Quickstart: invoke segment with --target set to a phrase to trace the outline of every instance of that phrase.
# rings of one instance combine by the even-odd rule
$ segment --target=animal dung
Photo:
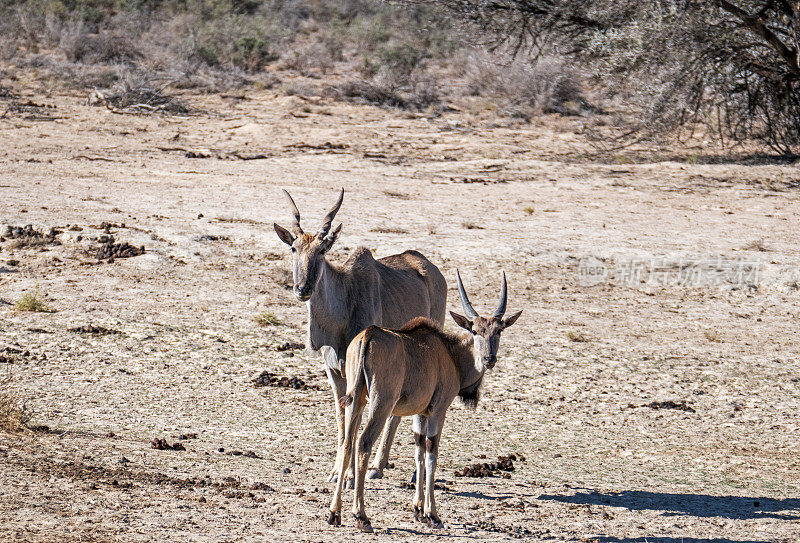
[[[281,352],[292,350],[301,350],[305,349],[305,345],[303,343],[293,342],[288,341],[274,347],[276,351]]]
[[[52,239],[61,232],[52,227],[47,235],[42,232],[34,229],[30,224],[23,227],[15,226],[7,226],[3,237],[10,239],[29,238],[27,237],[40,238],[45,238],[47,237]]]
[[[304,380],[296,376],[289,377],[285,376],[278,376],[266,370],[265,370],[252,380],[255,387],[262,387],[266,386],[288,388],[298,390],[320,390],[319,386],[311,384],[307,384]]]
[[[177,441],[170,445],[165,438],[156,438],[151,441],[151,448],[158,450],[167,450],[184,451],[186,450],[184,446],[181,442]]]
[[[692,413],[696,412],[694,408],[688,405],[685,400],[677,401],[668,400],[666,401],[654,401],[648,404],[645,404],[640,407],[648,407],[652,409],[671,409],[684,411]]]
[[[61,245],[56,236],[62,233],[59,229],[51,228],[47,234],[43,232],[35,229],[30,224],[23,227],[8,225],[1,239],[17,240],[17,246],[53,245]]]
[[[107,260],[110,262],[117,258],[127,258],[141,255],[145,253],[145,246],[136,247],[131,245],[126,242],[116,243],[114,237],[110,235],[102,235],[98,238],[99,244],[95,249],[95,256],[100,260]]]
[[[226,452],[224,454],[232,456],[239,456],[256,459],[260,459],[263,458],[253,451],[244,451],[246,452],[236,450],[232,451]]]
[[[454,474],[458,477],[474,477],[478,478],[499,476],[507,479],[511,477],[510,472],[515,471],[514,461],[525,461],[525,456],[513,454],[498,456],[497,461],[493,462],[475,463],[460,470],[456,470]]]
[[[89,334],[100,335],[105,335],[120,334],[121,332],[101,326],[90,324],[69,328],[68,331],[72,332]]]

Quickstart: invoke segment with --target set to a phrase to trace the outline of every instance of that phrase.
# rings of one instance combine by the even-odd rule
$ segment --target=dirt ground
[[[0,226],[60,227],[55,243],[0,242],[0,369],[34,412],[35,433],[0,437],[0,541],[306,541],[531,540],[675,543],[793,542],[800,540],[800,339],[797,333],[800,251],[797,244],[799,171],[792,165],[688,159],[638,163],[622,157],[607,164],[587,159],[590,149],[576,133],[582,119],[547,117],[528,122],[491,120],[456,111],[433,117],[263,91],[243,96],[188,96],[194,116],[127,115],[88,105],[84,94],[61,94],[18,80],[16,104],[0,98]],[[443,432],[437,498],[445,528],[437,532],[414,522],[406,482],[412,470],[410,421],[402,424],[386,478],[368,483],[367,505],[377,536],[358,534],[348,513],[339,529],[325,524],[335,437],[332,405],[318,356],[300,349],[278,350],[286,342],[305,342],[306,308],[285,288],[289,254],[273,232],[272,222],[290,223],[281,187],[291,190],[307,225],[313,229],[344,186],[343,232],[331,259],[340,260],[359,244],[382,256],[415,247],[440,267],[450,283],[449,308],[459,310],[453,277],[459,268],[475,305],[485,311],[496,305],[501,269],[509,275],[509,311],[524,309],[521,319],[503,335],[499,364],[486,378],[483,399],[475,412],[454,403]],[[510,453],[522,454],[509,478],[456,477],[456,470]],[[141,256],[98,261],[95,240],[102,234],[147,250]],[[252,379],[265,370],[314,385],[309,389],[253,386]],[[12,304],[33,290],[55,311],[23,313]],[[153,449],[156,437],[184,444],[186,451]],[[71,329],[92,324],[118,333],[101,334]]]

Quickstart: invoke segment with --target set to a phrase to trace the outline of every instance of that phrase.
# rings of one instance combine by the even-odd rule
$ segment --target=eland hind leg
[[[372,463],[367,473],[367,479],[379,479],[383,477],[383,473],[387,466],[391,447],[393,446],[396,434],[401,418],[396,416],[391,416],[386,424],[380,439],[380,444]]]
[[[328,478],[328,482],[336,482],[338,476],[339,466],[343,451],[343,444],[345,432],[345,410],[340,404],[339,400],[346,392],[346,380],[335,374],[332,368],[326,366],[326,372],[333,394],[334,405],[337,424],[337,443],[336,460]]]
[[[352,513],[356,519],[358,528],[363,531],[369,533],[373,531],[371,524],[365,512],[364,497],[364,487],[367,468],[373,446],[378,439],[386,424],[395,403],[386,398],[379,399],[370,397],[370,414],[358,440],[357,455],[357,464],[355,472],[355,488]],[[370,388],[374,392],[376,386],[374,382]]]
[[[341,449],[341,455],[337,457],[337,476],[335,480],[334,492],[331,503],[328,523],[332,525],[341,525],[342,492],[344,485],[346,466],[351,464],[351,460],[354,456],[353,446],[359,425],[360,419],[360,413],[363,408],[363,403],[357,402],[348,406],[344,410],[344,437]]]
[[[423,487],[425,479],[425,443],[427,427],[427,419],[422,415],[414,415],[412,424],[415,444],[416,483],[414,498],[412,504],[412,509],[414,514],[415,520],[422,522],[424,515],[424,496]]]

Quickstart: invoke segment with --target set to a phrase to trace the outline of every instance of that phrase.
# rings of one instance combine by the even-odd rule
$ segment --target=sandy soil
[[[586,159],[588,148],[575,133],[581,119],[542,118],[530,124],[491,122],[456,112],[433,118],[266,92],[241,99],[205,95],[187,98],[200,113],[187,117],[124,115],[86,104],[86,97],[31,90],[18,99],[53,108],[9,108],[0,121],[0,226],[60,227],[59,244],[20,247],[11,238],[0,244],[0,368],[35,412],[34,424],[47,427],[27,436],[0,436],[0,539],[19,541],[367,541],[347,515],[340,529],[325,524],[335,432],[330,397],[317,355],[300,350],[278,352],[286,341],[304,342],[305,309],[284,287],[289,254],[272,231],[272,221],[290,222],[279,188],[290,188],[308,225],[313,228],[344,186],[343,231],[332,259],[342,259],[359,244],[382,256],[411,247],[423,251],[451,281],[458,266],[476,306],[493,308],[503,268],[510,278],[509,310],[525,309],[521,320],[503,336],[499,365],[487,379],[483,399],[476,412],[452,406],[441,443],[438,501],[446,529],[435,532],[414,522],[406,482],[412,468],[410,423],[401,426],[387,479],[368,483],[368,510],[380,540],[531,540],[680,543],[794,542],[800,539],[800,363],[798,353],[798,169],[792,165],[678,162],[600,164]],[[509,478],[456,478],[456,469],[511,452],[525,455]],[[144,255],[100,263],[91,253],[94,238],[107,233],[146,250]],[[712,281],[683,273],[711,260],[723,273],[742,262],[757,262],[759,276]],[[304,380],[320,389],[254,388],[251,380],[263,370]],[[625,266],[633,260],[668,271],[662,280],[631,280]],[[11,304],[36,289],[55,312],[20,312]],[[610,273],[600,282],[580,280],[587,260],[605,267]],[[186,451],[152,450],[153,438],[182,441]],[[102,336],[69,330],[90,323],[120,332]],[[253,318],[267,311],[279,322],[261,327]],[[658,407],[668,400],[688,410]]]

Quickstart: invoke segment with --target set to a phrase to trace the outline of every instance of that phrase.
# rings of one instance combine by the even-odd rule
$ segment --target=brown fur
[[[346,385],[343,374],[345,352],[352,339],[369,325],[378,325],[390,328],[398,328],[411,318],[420,315],[428,317],[442,325],[445,317],[447,290],[446,282],[439,269],[420,253],[412,250],[378,259],[367,248],[359,247],[352,252],[344,263],[333,263],[325,256],[337,240],[342,224],[331,230],[332,222],[342,202],[344,191],[326,216],[319,232],[315,235],[307,234],[300,228],[300,213],[288,192],[284,191],[294,216],[293,233],[274,223],[274,228],[279,238],[292,248],[293,290],[298,299],[307,303],[309,312],[307,345],[313,350],[332,349],[333,355],[323,353],[327,374],[335,396],[339,442],[343,433],[342,410],[351,399],[343,398]],[[392,418],[386,429],[371,475],[380,477],[388,461],[389,452],[400,419]]]
[[[363,531],[371,531],[364,509],[364,481],[372,448],[389,417],[413,416],[417,484],[413,504],[415,518],[435,528],[443,527],[436,513],[434,486],[439,442],[446,412],[457,395],[473,406],[478,400],[480,386],[486,370],[494,367],[501,331],[515,322],[522,311],[508,319],[502,319],[506,303],[506,285],[504,277],[500,308],[491,319],[482,318],[470,308],[459,278],[459,288],[465,307],[471,310],[472,321],[459,314],[451,313],[457,324],[470,331],[470,335],[460,336],[445,332],[434,322],[424,317],[413,318],[395,330],[371,325],[354,337],[346,350],[345,372],[347,387],[345,395],[344,436],[337,460],[338,478],[331,504],[333,514],[341,511],[343,470],[353,457],[356,461],[353,511]],[[358,441],[355,456],[353,449],[360,419],[368,396],[370,405],[368,419]],[[480,334],[474,330],[477,322]]]

